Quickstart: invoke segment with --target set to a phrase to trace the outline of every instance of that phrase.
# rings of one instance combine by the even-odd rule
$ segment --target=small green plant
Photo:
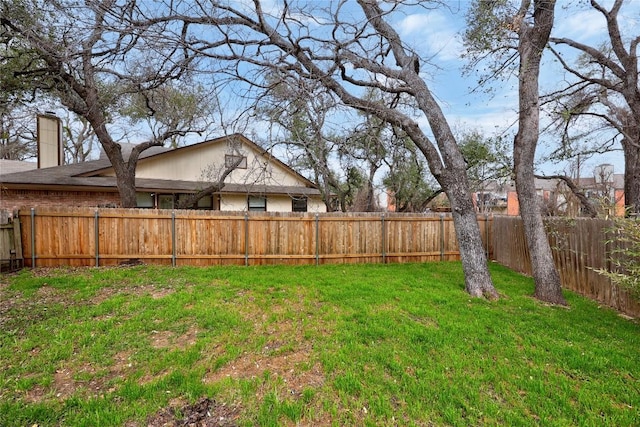
[[[640,296],[640,219],[636,218],[618,218],[614,220],[614,226],[610,231],[613,237],[607,241],[611,247],[609,259],[611,263],[610,269],[602,269],[596,270],[601,274],[609,278],[616,285],[629,290],[633,294],[637,297]]]

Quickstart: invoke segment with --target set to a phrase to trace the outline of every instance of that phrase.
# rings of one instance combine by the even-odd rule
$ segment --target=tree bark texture
[[[625,162],[624,186],[625,198],[625,204],[628,208],[630,214],[640,215],[640,137],[638,140],[638,144],[623,143],[623,147]]]
[[[473,297],[485,297],[489,299],[498,299],[498,294],[493,285],[487,266],[487,259],[480,233],[475,208],[469,194],[469,186],[465,175],[450,171],[442,176],[439,180],[449,199],[464,272],[465,276],[465,289]]]
[[[305,37],[297,38],[288,26],[271,26],[259,0],[253,0],[255,18],[251,18],[245,13],[225,7],[217,28],[229,27],[224,29],[228,33],[236,34],[236,26],[259,33],[261,52],[267,44],[279,49],[284,55],[281,62],[296,60],[288,68],[288,72],[294,72],[304,78],[313,79],[335,94],[345,105],[370,114],[404,131],[425,156],[430,169],[448,196],[452,206],[454,223],[459,243],[467,290],[472,296],[498,297],[492,282],[472,200],[466,172],[466,164],[443,112],[419,73],[419,58],[406,48],[399,35],[384,19],[385,14],[376,0],[357,0],[367,18],[366,22],[335,22],[334,34],[338,34],[338,28],[348,28],[349,35],[344,43],[336,36],[335,40],[320,42],[311,48],[305,44],[311,39]],[[353,86],[374,87],[390,94],[402,93],[411,98],[429,122],[436,144],[432,142],[412,117],[394,106],[369,99],[352,90]],[[361,35],[351,40],[353,26],[361,26],[360,30],[379,41],[374,49],[360,50]],[[265,67],[283,68],[272,58],[247,57],[243,55],[235,58]],[[384,86],[383,80],[365,80],[358,74],[348,74],[353,67],[375,74],[388,76],[391,86]],[[322,53],[329,47],[333,55],[329,61]],[[383,59],[388,55],[394,59],[395,65],[388,65]],[[245,47],[250,42],[238,42]]]
[[[550,245],[546,235],[535,186],[534,160],[539,134],[539,75],[542,53],[548,40],[554,19],[555,0],[534,0],[534,23],[531,27],[523,18],[529,7],[529,1],[523,0],[523,5],[515,23],[519,31],[519,44],[518,48],[520,57],[519,76],[519,128],[514,141],[514,165],[516,186],[528,249],[530,254],[532,270],[535,284],[535,298],[552,304],[567,305],[562,293],[559,274],[555,266]]]

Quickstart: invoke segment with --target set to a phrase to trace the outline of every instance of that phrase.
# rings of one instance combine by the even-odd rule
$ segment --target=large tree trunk
[[[548,39],[553,24],[555,0],[534,0],[534,24],[530,27],[524,19],[524,13],[528,7],[529,1],[523,0],[523,6],[515,24],[519,31],[519,44],[518,48],[520,56],[519,79],[519,129],[514,141],[514,163],[516,186],[527,245],[529,250],[535,287],[535,298],[554,304],[567,305],[562,293],[560,278],[554,263],[550,246],[547,239],[535,187],[534,160],[539,134],[539,76],[541,56]]]
[[[522,160],[527,156],[517,155],[513,152],[516,172],[516,189],[518,196],[526,241],[530,256],[532,269],[535,285],[535,291],[534,295],[537,299],[555,304],[566,305],[562,292],[559,274],[555,266],[551,250],[544,226],[536,192],[533,174],[533,164]]]
[[[129,153],[129,157],[126,161],[122,152],[121,146],[114,141],[104,125],[106,121],[104,116],[98,108],[93,109],[95,110],[90,110],[85,116],[94,129],[97,138],[101,144],[115,172],[118,191],[120,196],[121,203],[121,207],[126,208],[133,208],[137,207],[137,199],[135,183],[135,171],[138,157],[144,146],[146,147],[157,144],[149,142],[141,144]]]
[[[117,185],[121,201],[121,207],[126,208],[133,208],[137,207],[137,194],[135,184],[135,172],[133,173],[127,173],[125,177],[117,177]]]
[[[624,184],[625,200],[625,204],[629,210],[629,214],[640,215],[640,147],[627,141],[622,142],[625,160]]]
[[[498,299],[498,294],[493,285],[487,266],[487,259],[477,220],[477,215],[470,195],[468,182],[464,173],[446,173],[441,179],[441,183],[449,199],[465,278],[465,289],[473,297],[486,297],[490,299]]]

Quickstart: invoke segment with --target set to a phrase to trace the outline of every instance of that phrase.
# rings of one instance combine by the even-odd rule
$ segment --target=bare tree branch
[[[539,179],[552,180],[560,180],[564,182],[571,191],[578,199],[589,217],[593,218],[597,217],[597,211],[590,201],[586,196],[583,191],[581,191],[571,178],[564,175],[537,175],[536,173],[535,177]]]

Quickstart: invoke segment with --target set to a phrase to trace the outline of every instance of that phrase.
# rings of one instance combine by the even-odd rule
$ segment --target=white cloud
[[[424,14],[413,14],[405,17],[399,24],[399,28],[401,35],[410,35],[415,32],[416,33],[421,33],[424,29],[428,21],[428,15]]]
[[[402,20],[397,23],[398,31],[405,41],[419,50],[426,56],[433,56],[442,61],[447,61],[458,60],[462,51],[462,44],[458,35],[458,29],[453,24],[452,20],[443,14],[437,11],[433,11],[429,13],[413,14],[405,16]]]
[[[592,9],[571,14],[567,16],[560,14],[556,17],[556,24],[552,32],[554,37],[564,37],[573,39],[578,41],[587,42],[595,38],[600,38],[607,34],[606,25],[606,21],[600,13]]]

